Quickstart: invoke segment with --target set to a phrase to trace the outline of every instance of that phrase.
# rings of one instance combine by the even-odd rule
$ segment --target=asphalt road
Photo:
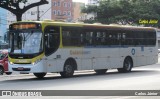
[[[131,73],[118,73],[117,70],[108,70],[107,74],[101,75],[96,75],[94,71],[79,71],[75,73],[74,77],[70,78],[61,78],[61,76],[60,75],[55,73],[51,74],[51,73],[46,76],[45,77],[45,78],[41,80],[37,79],[34,75],[30,74],[20,74],[6,75],[0,76],[0,90],[160,90],[160,61],[159,63],[152,65],[134,68],[133,69]],[[65,98],[71,99],[69,98],[78,99],[103,99],[107,99],[111,98],[115,99],[119,99],[121,98],[116,96],[114,97],[102,97],[96,96],[98,97],[94,97],[90,96],[92,97],[65,97]],[[125,96],[124,98],[128,99],[133,98],[140,98],[138,97],[127,97]],[[141,99],[146,99],[151,97],[141,97]],[[154,97],[153,98],[157,99],[160,97]],[[60,97],[54,97],[55,99]],[[63,97],[60,98],[64,98],[64,97]]]
[[[70,78],[60,78],[62,77],[58,74],[48,74],[45,78],[41,80],[37,79],[36,78],[34,75],[30,74],[20,74],[8,75],[0,76],[0,89],[10,90],[10,89],[14,90],[18,89],[21,90],[25,89],[30,90],[30,89],[35,90],[160,90],[160,64],[154,64],[156,65],[151,65],[142,67],[134,68],[131,73],[118,73],[117,70],[109,70],[106,74],[102,75],[96,75],[94,71],[80,71],[75,73],[74,77]]]

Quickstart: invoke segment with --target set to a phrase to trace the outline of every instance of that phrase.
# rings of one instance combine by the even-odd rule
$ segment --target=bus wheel
[[[74,68],[71,64],[70,62],[67,62],[64,67],[64,71],[59,73],[61,74],[60,75],[65,78],[72,77],[74,73]]]
[[[131,72],[132,66],[133,68],[133,63],[131,57],[130,59],[129,57],[125,59],[123,64],[123,68],[118,68],[118,72],[123,73]]]
[[[1,66],[0,68],[0,75],[3,75],[4,71],[4,70]]]
[[[93,70],[97,73],[95,74],[105,74],[107,70],[108,69],[101,69],[99,70]]]
[[[6,72],[7,75],[11,75],[13,73],[11,72]]]
[[[45,78],[43,77],[47,74],[45,73],[32,73],[39,79]]]

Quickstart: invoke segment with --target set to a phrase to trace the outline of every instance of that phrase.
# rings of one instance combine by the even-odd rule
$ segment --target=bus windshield
[[[9,52],[13,54],[13,53],[16,54],[31,54],[38,53],[42,52],[43,48],[42,37],[42,32],[40,31],[30,30],[24,31],[20,30],[22,31],[14,31],[10,32],[10,39],[9,41],[10,45],[9,43],[10,49],[9,47]]]

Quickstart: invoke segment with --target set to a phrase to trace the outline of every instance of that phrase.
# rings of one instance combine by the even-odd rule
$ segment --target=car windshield
[[[21,54],[30,54],[42,52],[43,48],[42,50],[43,47],[42,46],[43,42],[42,44],[42,33],[41,31],[37,31],[32,30],[28,31],[18,31],[10,32],[10,40],[9,44],[10,42],[9,47],[10,45],[9,51],[10,53]]]
[[[6,55],[7,54],[1,53],[0,54],[0,60],[4,59]]]

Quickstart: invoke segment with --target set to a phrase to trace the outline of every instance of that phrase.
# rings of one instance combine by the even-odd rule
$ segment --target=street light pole
[[[37,21],[41,20],[40,19],[40,12],[39,14],[40,10],[39,12],[39,6],[37,6]]]

